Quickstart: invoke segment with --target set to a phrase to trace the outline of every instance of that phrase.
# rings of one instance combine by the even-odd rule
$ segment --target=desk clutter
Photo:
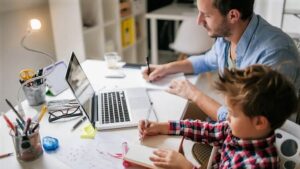
[[[69,99],[65,99],[63,100],[53,100],[48,102],[47,104],[49,113],[49,117],[48,120],[49,122],[62,121],[71,120],[75,118],[83,115],[83,114],[80,109],[80,107],[78,103],[75,99],[67,100]]]
[[[40,69],[35,73],[36,72],[32,69],[24,69],[20,71],[20,78],[19,80],[22,86],[22,88],[26,98],[27,99],[30,106],[37,106],[43,104],[45,101],[46,83],[45,84],[46,79],[42,76],[43,74],[43,69]]]
[[[10,129],[10,133],[9,133],[12,138],[16,154],[17,159],[21,161],[31,161],[36,159],[41,155],[43,154],[43,150],[41,145],[41,141],[39,131],[39,124],[42,118],[45,114],[47,111],[47,107],[44,105],[42,108],[37,120],[35,121],[34,122],[31,118],[27,118],[25,122],[23,117],[19,115],[17,111],[14,112],[18,115],[14,124],[6,115],[2,116]],[[9,103],[8,99],[7,102]]]

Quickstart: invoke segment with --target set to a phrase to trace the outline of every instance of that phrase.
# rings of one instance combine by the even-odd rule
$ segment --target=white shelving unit
[[[77,39],[82,39],[82,45],[80,50],[83,55],[83,59],[103,59],[104,52],[110,52],[115,51],[119,53],[123,61],[131,63],[144,63],[147,52],[147,45],[146,22],[145,18],[146,10],[146,0],[64,0],[63,2],[59,0],[49,0],[50,4],[50,11],[55,14],[51,14],[56,46],[57,55],[65,54],[64,48],[65,50],[69,43],[81,43],[81,42],[74,41],[66,42],[66,37],[71,36],[82,37]],[[71,29],[63,29],[63,27],[57,24],[71,24],[76,29],[80,28],[76,32]],[[70,6],[77,6],[74,8],[70,8]],[[70,18],[69,18],[71,14],[75,14]],[[66,13],[71,13],[68,15],[64,14]],[[70,22],[73,20],[77,22]]]

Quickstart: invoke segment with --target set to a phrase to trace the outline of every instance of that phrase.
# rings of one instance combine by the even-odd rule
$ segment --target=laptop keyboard
[[[102,116],[102,123],[105,124],[111,123],[126,122],[130,121],[130,119],[129,115],[126,101],[124,91],[116,91],[112,92],[102,93],[100,94],[101,98]]]

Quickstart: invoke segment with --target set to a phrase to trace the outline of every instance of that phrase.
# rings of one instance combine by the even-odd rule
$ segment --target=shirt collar
[[[267,149],[265,148],[269,147],[275,143],[275,135],[273,131],[268,137],[262,139],[252,140],[246,140],[240,139],[234,136],[232,137],[232,141],[234,145],[242,148],[243,149],[252,149],[250,150],[259,149]]]
[[[237,49],[236,50],[237,56],[244,56],[250,43],[254,33],[255,33],[256,29],[257,29],[259,20],[258,15],[253,14],[253,15],[247,27],[239,41],[237,45]]]

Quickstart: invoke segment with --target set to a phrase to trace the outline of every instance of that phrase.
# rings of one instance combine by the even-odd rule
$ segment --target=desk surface
[[[93,140],[80,139],[81,129],[71,132],[71,128],[79,119],[69,121],[52,123],[48,123],[48,114],[41,121],[40,130],[41,138],[45,136],[51,136],[59,139],[60,149],[55,153],[45,153],[35,161],[23,163],[17,161],[15,155],[7,158],[0,159],[0,164],[1,168],[10,169],[18,169],[22,168],[39,169],[41,168],[46,169],[66,169],[73,168],[72,163],[77,165],[76,159],[88,158],[92,155],[93,159],[85,159],[87,160],[96,161],[99,168],[120,168],[121,164],[121,160],[115,159],[102,152],[98,152],[98,154],[90,154],[90,152],[85,152],[86,148],[97,148],[114,153],[121,150],[121,143],[125,141],[129,143],[136,143],[138,140],[138,132],[136,127],[132,128],[109,130],[97,132],[96,138]],[[104,72],[107,71],[104,63],[100,61],[94,61],[88,60],[83,63],[83,68],[95,89],[98,90],[104,87],[129,87],[140,86],[142,81],[141,73],[139,69],[124,69],[127,78],[122,79],[108,79],[104,78]],[[149,95],[153,102],[160,121],[166,121],[171,119],[178,120],[182,117],[187,105],[187,100],[181,98],[162,91],[149,91]],[[0,121],[0,154],[14,151],[12,140],[8,133],[10,132],[1,116]],[[26,100],[22,104],[27,117],[33,117],[37,115],[41,107],[30,107]],[[56,97],[47,97],[47,101],[68,98],[74,98],[70,90],[67,90]],[[15,114],[9,110],[6,114],[9,118],[14,119],[16,118]],[[195,84],[197,80],[197,76],[192,76],[187,78]],[[95,168],[95,167],[93,162],[92,161],[89,168]],[[93,152],[97,153],[98,150]]]

